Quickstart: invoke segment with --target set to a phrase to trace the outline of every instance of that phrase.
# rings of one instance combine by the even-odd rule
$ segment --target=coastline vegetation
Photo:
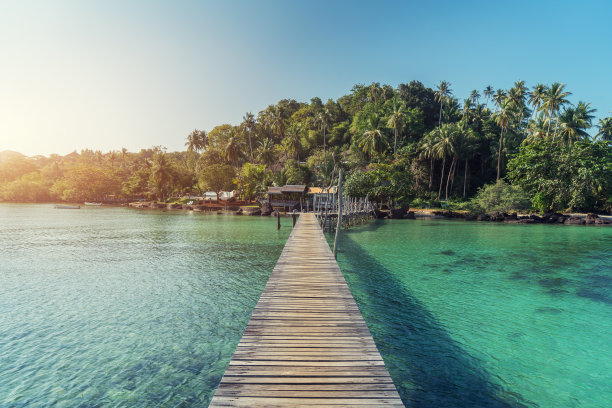
[[[491,197],[505,197],[501,210],[530,209],[543,213],[553,211],[612,211],[612,117],[605,117],[595,125],[592,105],[581,101],[574,105],[567,100],[570,94],[562,83],[538,84],[529,90],[524,81],[517,81],[508,91],[487,86],[482,92],[475,90],[461,100],[454,98],[450,82],[442,81],[434,90],[417,81],[395,87],[375,83],[355,86],[347,95],[325,102],[315,96],[308,104],[286,98],[256,114],[246,113],[239,125],[221,124],[208,131],[196,129],[187,136],[184,152],[168,152],[160,146],[129,153],[126,149],[108,152],[85,150],[64,156],[58,155],[27,157],[9,152],[0,153],[0,200],[22,202],[128,200],[142,197],[162,200],[175,195],[236,190],[242,199],[252,200],[266,191],[268,186],[290,184],[329,185],[340,166],[347,175],[344,187],[345,193],[355,197],[368,197],[390,206],[440,206],[443,201],[457,208],[477,208],[482,211],[492,211]]]

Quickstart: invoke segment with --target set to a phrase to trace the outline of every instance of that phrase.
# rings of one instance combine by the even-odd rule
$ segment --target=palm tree
[[[498,89],[495,93],[492,98],[495,103],[498,107],[498,108],[501,107],[501,106],[503,102],[506,98],[506,94],[504,90],[500,89]]]
[[[430,159],[430,172],[429,189],[432,189],[433,185],[434,163],[435,163],[436,153],[435,146],[437,142],[437,138],[438,132],[431,131],[422,138],[420,142],[419,151],[419,158],[424,159]]]
[[[295,159],[299,162],[299,154],[301,147],[301,134],[303,129],[303,125],[299,122],[295,122],[288,130],[287,135],[285,139],[285,144],[289,151],[293,151]]]
[[[504,131],[507,130],[509,124],[513,115],[512,106],[511,102],[505,98],[501,103],[499,111],[494,114],[495,121],[501,128],[500,136],[499,141],[498,156],[497,173],[497,180],[501,179],[500,178],[501,168],[501,154],[502,150],[503,140]]]
[[[472,99],[470,98],[466,99],[465,99],[463,107],[463,120],[467,122],[468,120],[469,122],[469,116],[471,111],[472,105]]]
[[[480,94],[478,91],[479,90],[473,89],[471,93],[469,98],[474,105],[478,105],[479,99],[481,95]]]
[[[316,123],[319,123],[323,132],[323,146],[324,158],[326,158],[326,131],[330,117],[329,111],[326,107],[317,114],[316,119]]]
[[[535,112],[540,110],[540,108],[544,100],[544,97],[547,91],[546,85],[542,84],[538,84],[534,86],[533,91],[529,95],[529,103],[533,106],[532,117]]]
[[[267,138],[260,142],[257,151],[257,156],[259,161],[267,165],[271,165],[275,160],[274,147],[274,143],[271,139]]]
[[[370,99],[373,103],[375,106],[376,102],[377,96],[381,94],[383,90],[380,86],[380,83],[376,82],[377,83],[372,83],[369,88]]]
[[[163,199],[166,195],[174,176],[171,165],[166,154],[162,151],[157,151],[153,158],[153,163],[151,169],[151,179],[158,194],[158,198]]]
[[[450,83],[446,81],[441,81],[436,91],[435,90],[435,95],[436,101],[440,103],[439,124],[440,128],[442,124],[442,111],[444,102],[448,97],[452,95],[452,91],[450,88]]]
[[[458,126],[455,124],[447,124],[434,130],[436,132],[436,143],[434,148],[437,158],[443,160],[439,190],[437,199],[440,200],[441,196],[442,186],[443,184],[446,159],[455,155],[455,139],[459,132]]]
[[[576,107],[569,107],[559,116],[560,134],[565,144],[567,145],[579,140],[587,139],[590,135],[585,131],[592,126],[593,114],[596,110],[590,107],[590,104],[580,101]]]
[[[394,129],[394,157],[397,153],[397,142],[398,132],[399,128],[403,125],[403,121],[405,117],[405,103],[398,103],[397,98],[393,98],[393,109],[392,113],[387,122],[387,126],[388,126]]]
[[[598,136],[601,140],[612,141],[612,117],[607,117],[599,120],[597,138]]]
[[[486,104],[488,104],[488,102],[493,95],[494,94],[494,90],[492,86],[488,85],[485,89],[483,93],[484,96],[486,100]]]
[[[242,126],[247,130],[249,143],[250,155],[251,162],[254,162],[253,150],[252,145],[251,134],[256,124],[254,116],[251,112],[247,112],[243,117],[243,119]]]
[[[461,131],[460,136],[457,141],[456,148],[458,159],[462,159],[465,161],[464,172],[463,198],[467,197],[466,196],[467,174],[468,165],[468,161],[473,158],[477,150],[478,145],[477,141],[476,134],[473,129],[464,124],[461,127]]]
[[[380,128],[380,118],[375,114],[371,114],[368,120],[368,124],[367,128],[360,136],[358,140],[358,145],[367,156],[371,159],[377,152],[381,152],[387,145],[387,142]]]
[[[519,126],[522,122],[526,108],[525,101],[527,94],[527,89],[525,85],[525,81],[517,81],[514,85],[509,91],[507,96],[514,108],[519,114],[518,122]]]
[[[541,108],[547,116],[549,121],[547,136],[549,135],[550,129],[550,122],[554,116],[556,120],[555,132],[553,137],[553,141],[555,139],[559,123],[557,114],[563,106],[570,102],[565,98],[572,93],[564,91],[564,84],[562,84],[555,82],[547,90],[544,96]]]
[[[191,152],[193,151],[200,152],[206,145],[207,138],[206,137],[206,132],[196,129],[190,133],[187,138],[187,142],[184,144],[187,146],[187,150]]]

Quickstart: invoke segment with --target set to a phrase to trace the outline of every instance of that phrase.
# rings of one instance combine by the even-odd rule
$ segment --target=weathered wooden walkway
[[[392,406],[404,407],[365,323],[313,214],[302,214],[290,236],[211,403],[210,407],[229,406],[254,407],[292,407],[308,405],[340,407]]]

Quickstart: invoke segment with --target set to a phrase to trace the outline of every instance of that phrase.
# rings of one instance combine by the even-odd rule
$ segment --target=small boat
[[[101,201],[100,203],[90,202],[84,202],[84,205],[89,206],[100,206],[102,205]]]
[[[80,209],[80,206],[78,205],[65,205],[57,204],[53,206],[55,207],[53,208],[58,209]]]

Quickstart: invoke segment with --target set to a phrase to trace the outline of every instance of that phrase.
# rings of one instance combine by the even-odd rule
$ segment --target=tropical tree
[[[397,153],[397,141],[399,128],[403,125],[403,122],[406,115],[405,110],[405,103],[398,103],[397,98],[393,98],[393,109],[391,114],[387,122],[387,126],[388,126],[394,130],[394,148],[393,153],[395,157]]]
[[[499,109],[494,115],[495,122],[499,125],[501,129],[499,141],[498,154],[497,172],[497,176],[496,180],[500,180],[501,168],[501,158],[503,142],[503,136],[509,125],[512,118],[513,112],[513,108],[512,104],[510,100],[504,99],[499,107]]]
[[[380,128],[380,117],[375,114],[371,114],[368,119],[366,130],[358,137],[357,142],[360,149],[371,159],[375,154],[383,151],[388,146],[387,141],[383,133]]]
[[[162,151],[157,151],[153,157],[152,167],[151,168],[150,179],[160,200],[163,200],[171,189],[171,185],[173,181],[174,175],[173,167],[166,153]]]
[[[501,106],[503,102],[506,98],[506,93],[504,90],[500,89],[498,89],[495,93],[492,98],[498,108],[501,107]]]
[[[207,143],[207,136],[205,131],[201,131],[196,129],[190,133],[187,137],[187,142],[184,144],[187,146],[187,150],[191,152],[199,152],[205,148]]]
[[[450,88],[450,83],[446,81],[441,81],[436,90],[435,95],[436,101],[440,103],[439,124],[440,128],[442,124],[442,112],[444,103],[446,99],[452,95],[452,91]]]
[[[589,135],[586,130],[592,126],[593,114],[596,110],[590,107],[590,104],[580,101],[576,107],[569,107],[560,115],[559,119],[560,135],[565,144],[569,144],[579,140],[583,140],[589,138]]]
[[[539,111],[542,104],[544,100],[547,90],[546,85],[542,84],[538,84],[534,86],[533,91],[529,95],[529,103],[533,106],[532,115],[537,111]]]
[[[256,123],[255,120],[254,116],[251,112],[247,112],[243,117],[243,120],[242,125],[245,129],[247,131],[249,144],[250,158],[251,162],[254,162],[252,143],[251,135]]]
[[[431,131],[422,138],[420,142],[419,149],[419,158],[424,159],[429,159],[430,163],[430,168],[429,189],[431,190],[433,186],[434,167],[436,156],[436,147],[437,139],[439,132]]]
[[[550,134],[550,124],[553,118],[556,118],[555,132],[553,138],[553,142],[556,135],[559,123],[557,114],[563,106],[564,106],[570,102],[566,99],[571,93],[564,90],[565,85],[555,82],[545,92],[541,108],[546,115],[549,121],[547,136]]]
[[[598,137],[602,140],[608,141],[612,141],[612,117],[607,117],[599,120],[597,137]]]
[[[475,89],[471,91],[470,96],[469,98],[473,105],[478,105],[480,96],[481,96],[477,89]]]
[[[275,147],[274,143],[271,139],[267,138],[260,142],[257,151],[257,157],[260,162],[267,165],[271,165],[275,160],[275,153],[274,155]]]
[[[449,158],[454,157],[456,153],[455,146],[455,140],[461,132],[457,124],[446,124],[445,125],[433,130],[434,137],[436,141],[434,148],[436,158],[441,159],[443,162],[441,174],[439,190],[437,199],[440,200],[444,178],[446,160]]]
[[[488,85],[485,89],[483,93],[484,96],[486,100],[486,103],[489,103],[488,102],[494,94],[494,90],[492,86]]]

